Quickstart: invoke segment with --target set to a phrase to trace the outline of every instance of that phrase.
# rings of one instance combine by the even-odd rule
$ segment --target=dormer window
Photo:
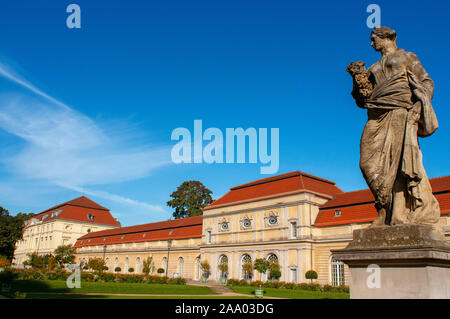
[[[90,213],[88,213],[87,216],[88,220],[92,221],[93,219],[94,221],[94,215]]]
[[[335,210],[334,215],[334,217],[340,217],[341,215],[341,210]]]

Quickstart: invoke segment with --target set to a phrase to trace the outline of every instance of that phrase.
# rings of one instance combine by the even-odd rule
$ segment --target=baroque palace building
[[[133,268],[133,273],[141,273],[144,259],[152,257],[152,274],[160,267],[170,276],[178,276],[199,281],[201,277],[200,263],[207,260],[211,266],[209,280],[218,280],[223,276],[218,268],[219,263],[228,263],[228,278],[244,279],[242,264],[260,258],[279,261],[282,281],[304,282],[307,270],[315,270],[318,274],[318,283],[338,285],[348,283],[348,269],[341,261],[332,259],[331,250],[344,248],[352,238],[353,230],[369,226],[377,215],[374,205],[374,198],[369,190],[343,192],[334,182],[298,171],[262,179],[231,188],[229,192],[205,208],[201,216],[84,233],[75,243],[77,262],[85,262],[94,257],[104,258],[110,272],[120,268],[120,272],[127,273]],[[432,188],[441,208],[441,224],[450,243],[450,176],[431,179]],[[250,279],[259,280],[259,275],[256,271]],[[264,274],[262,280],[271,279]]]
[[[83,196],[67,202],[66,202],[48,209],[34,216],[25,222],[25,226],[22,240],[17,243],[14,255],[14,264],[21,265],[28,259],[27,254],[35,253],[42,255],[53,253],[56,248],[61,245],[75,244],[76,240],[87,233],[94,232],[106,229],[119,228],[120,224],[110,213],[109,209],[102,206]]]

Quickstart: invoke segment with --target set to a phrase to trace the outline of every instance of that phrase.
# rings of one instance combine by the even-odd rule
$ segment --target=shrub
[[[26,295],[25,291],[24,293],[22,293],[18,291],[17,290],[14,294],[14,299],[26,299]]]
[[[239,280],[232,279],[228,279],[227,284],[228,285],[232,286],[236,286],[239,285]]]
[[[273,268],[275,269],[270,270],[270,277],[275,279],[279,279],[281,276],[281,271],[279,269]]]
[[[134,267],[133,269],[132,267],[128,269],[129,274],[130,273],[133,273],[134,271]]]
[[[245,280],[243,279],[239,281],[238,285],[241,286],[248,286],[248,282]]]
[[[158,268],[157,271],[158,274],[164,274],[165,272],[166,271],[162,268]]]
[[[5,256],[0,256],[0,268],[6,268],[10,267],[11,263],[9,259]]]
[[[264,284],[264,282],[260,281],[253,281],[255,282],[251,282],[250,285],[256,287],[258,287]]]
[[[0,272],[0,284],[9,284],[15,279],[18,277],[17,274],[11,271],[7,270]]]
[[[319,278],[318,277],[317,272],[313,270],[310,270],[305,273],[305,277],[306,279],[310,279],[312,284],[312,280]]]
[[[106,266],[105,261],[104,259],[100,258],[90,258],[88,261],[87,266],[88,268],[93,270],[98,273],[99,273],[103,272]]]
[[[121,268],[120,267],[116,267],[114,271],[117,272],[121,272]]]
[[[167,281],[168,284],[173,284],[184,285],[186,284],[186,280],[182,278],[172,278]]]

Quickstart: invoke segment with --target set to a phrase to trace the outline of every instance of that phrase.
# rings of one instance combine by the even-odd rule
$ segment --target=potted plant
[[[318,276],[317,272],[313,270],[310,270],[305,273],[305,277],[306,279],[310,279],[311,281],[311,285],[313,280],[313,279],[317,279],[318,277]]]
[[[218,269],[219,269],[221,273],[221,277],[220,279],[221,283],[225,285],[227,281],[228,269],[228,263],[226,262],[222,262],[218,265]]]
[[[209,276],[210,266],[211,265],[207,262],[209,261],[205,261],[200,264],[200,265],[202,272],[202,281],[205,282],[206,282]]]

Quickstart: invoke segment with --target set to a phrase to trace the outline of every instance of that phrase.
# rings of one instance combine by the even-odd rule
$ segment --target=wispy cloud
[[[101,191],[86,190],[85,187],[91,185],[102,185],[133,180],[149,176],[156,168],[170,164],[170,151],[168,147],[156,146],[133,142],[133,134],[129,132],[121,134],[96,122],[65,104],[43,92],[6,65],[0,63],[0,80],[5,84],[0,91],[0,128],[13,135],[21,138],[24,143],[20,151],[2,160],[6,168],[13,174],[21,178],[43,180],[62,187],[120,203],[139,207],[148,211],[160,213],[165,211],[162,207]]]

